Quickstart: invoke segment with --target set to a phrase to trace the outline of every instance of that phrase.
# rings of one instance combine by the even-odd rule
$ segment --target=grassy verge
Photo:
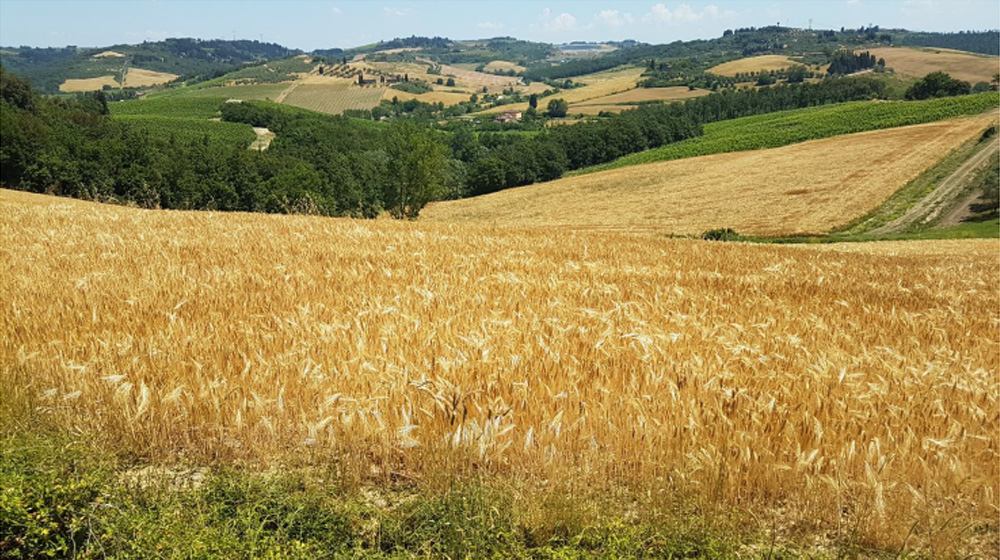
[[[157,466],[90,444],[85,435],[71,435],[51,429],[33,401],[29,375],[5,367],[0,386],[0,558],[113,558],[117,559],[184,558],[525,558],[548,559],[593,558],[835,558],[896,558],[898,552],[865,548],[863,539],[849,531],[821,546],[799,530],[782,529],[775,519],[705,504],[694,494],[627,489],[594,491],[552,483],[525,484],[509,477],[439,475],[433,479],[398,479],[361,476],[340,458],[317,459],[279,469],[262,470],[251,465]]]
[[[991,93],[909,102],[853,102],[779,112],[706,124],[701,136],[623,157],[609,163],[578,170],[567,175],[577,175],[648,163],[722,153],[779,147],[796,143],[846,134],[932,122],[945,119],[982,113],[995,108],[1000,102],[1000,94]]]
[[[486,558],[717,558],[734,557],[741,543],[736,534],[723,530],[731,524],[725,517],[710,517],[696,510],[625,511],[633,502],[578,498],[560,490],[529,494],[499,481],[455,479],[445,486],[388,485],[381,487],[343,485],[336,465],[258,473],[250,469],[185,469],[131,468],[100,451],[57,434],[18,434],[5,437],[0,455],[0,556],[7,558],[68,557],[137,558],[405,558],[413,557]]]
[[[915,231],[904,232],[895,234],[875,235],[861,233],[857,234],[833,234],[825,236],[784,237],[773,238],[765,237],[741,236],[727,240],[734,240],[761,243],[790,244],[863,242],[878,241],[951,239],[1000,238],[1000,220],[994,218],[981,220],[971,220],[954,226],[942,227],[931,227]]]
[[[896,220],[933,191],[941,182],[949,177],[963,164],[982,149],[986,143],[994,141],[992,130],[988,130],[980,138],[967,142],[953,151],[940,161],[904,186],[873,211],[832,232],[831,235],[848,236],[856,236],[870,231]],[[900,233],[912,233],[924,228],[913,227]]]

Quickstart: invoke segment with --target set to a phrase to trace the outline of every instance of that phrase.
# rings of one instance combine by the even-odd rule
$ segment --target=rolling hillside
[[[171,38],[163,41],[129,45],[115,45],[97,48],[47,48],[3,47],[0,51],[0,62],[5,68],[30,79],[35,87],[46,93],[61,91],[86,91],[82,88],[100,89],[105,85],[112,87],[140,87],[166,82],[179,77],[189,79],[198,76],[210,78],[235,69],[243,65],[288,57],[299,52],[279,45],[246,40],[229,41],[182,38]],[[63,87],[67,80],[95,80],[91,82],[73,81]]]
[[[528,186],[474,198],[432,204],[424,210],[423,219],[430,221],[459,222],[473,221],[508,226],[532,226],[662,232],[676,234],[698,234],[709,229],[728,227],[747,234],[778,235],[825,232],[868,212],[960,144],[981,134],[996,118],[988,115],[823,139],[770,150],[730,153],[629,167]]]
[[[955,78],[975,84],[979,82],[990,82],[996,74],[1000,73],[1000,57],[944,49],[895,47],[871,49],[870,53],[876,57],[885,59],[887,68],[892,68],[894,72],[900,75],[913,78],[921,78],[927,74],[938,71],[945,72]]]

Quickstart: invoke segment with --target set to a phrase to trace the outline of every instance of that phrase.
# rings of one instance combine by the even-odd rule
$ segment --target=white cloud
[[[500,30],[504,28],[504,24],[499,22],[492,22],[489,21],[485,22],[477,23],[477,28],[485,30]]]
[[[388,16],[397,17],[401,17],[405,16],[409,14],[409,10],[403,9],[399,9],[386,6],[387,7],[383,7],[383,13]]]
[[[602,10],[597,16],[598,21],[610,27],[619,27],[632,24],[634,20],[633,16],[629,12],[622,13],[617,10]]]
[[[648,13],[643,16],[642,21],[658,23],[686,23],[698,21],[705,19],[713,20],[733,17],[737,13],[731,10],[721,10],[713,4],[707,5],[700,11],[696,11],[689,5],[684,3],[680,4],[672,10],[663,3],[659,3],[654,5]]]
[[[862,0],[846,0],[846,4],[853,7],[854,6],[858,6],[862,4]]]
[[[574,29],[576,26],[576,18],[572,15],[568,13],[560,13],[545,25],[553,31],[562,31]]]
[[[330,14],[334,16],[337,16],[341,14],[341,9],[338,7],[334,7],[330,10]]]
[[[554,15],[551,9],[544,7],[539,18],[540,25],[531,24],[528,28],[534,30],[541,29],[551,32],[561,32],[580,29],[577,25],[577,21],[574,15],[565,12]]]

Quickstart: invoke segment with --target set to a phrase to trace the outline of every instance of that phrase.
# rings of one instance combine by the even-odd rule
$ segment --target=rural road
[[[866,233],[876,235],[897,233],[915,223],[928,223],[940,216],[961,193],[970,175],[978,171],[988,160],[992,155],[1000,150],[1000,139],[995,138],[971,157],[946,178],[930,193],[895,220]]]

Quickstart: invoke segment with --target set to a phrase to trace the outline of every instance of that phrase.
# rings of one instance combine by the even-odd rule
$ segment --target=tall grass
[[[0,370],[5,384],[15,378],[37,399],[31,408],[51,422],[108,448],[165,464],[182,458],[197,463],[320,461],[333,456],[375,480],[412,480],[448,473],[488,473],[529,484],[693,494],[702,506],[780,520],[784,531],[812,533],[834,541],[849,535],[891,550],[922,548],[930,554],[983,552],[996,532],[1000,341],[997,242],[993,241],[825,247],[744,246],[611,234],[577,234],[384,221],[362,222],[307,217],[143,211],[3,191],[0,232]]]

